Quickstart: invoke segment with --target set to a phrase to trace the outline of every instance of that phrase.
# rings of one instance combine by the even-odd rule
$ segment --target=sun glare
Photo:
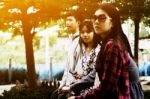
[[[4,6],[4,2],[0,2],[0,8],[3,8]]]
[[[27,13],[28,14],[35,13],[40,10],[32,6],[28,8]]]
[[[14,9],[9,9],[8,12],[13,13],[21,13],[21,11],[17,8],[12,8]]]

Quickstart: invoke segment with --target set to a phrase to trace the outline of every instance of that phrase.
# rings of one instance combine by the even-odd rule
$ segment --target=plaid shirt
[[[129,84],[129,72],[128,74],[129,58],[127,57],[127,53],[123,48],[120,42],[118,41],[114,41],[113,39],[109,39],[103,43],[100,51],[98,55],[96,66],[96,69],[98,73],[99,78],[101,82],[98,88],[92,89],[85,93],[80,95],[81,96],[76,96],[75,99],[130,99]]]

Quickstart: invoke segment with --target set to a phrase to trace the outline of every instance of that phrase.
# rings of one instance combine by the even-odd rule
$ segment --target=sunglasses
[[[105,22],[107,18],[108,19],[112,19],[104,14],[102,14],[97,16],[95,15],[92,16],[92,21],[96,21],[98,19],[99,22]]]

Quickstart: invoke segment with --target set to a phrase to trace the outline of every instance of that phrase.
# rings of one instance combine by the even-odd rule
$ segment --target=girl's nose
[[[84,36],[88,35],[86,34],[88,33],[84,32]]]

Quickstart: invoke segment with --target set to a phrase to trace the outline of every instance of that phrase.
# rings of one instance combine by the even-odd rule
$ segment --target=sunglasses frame
[[[100,15],[96,16],[98,15],[93,15],[91,19],[93,20],[91,21],[95,21],[98,20],[100,22],[104,22],[108,19],[113,19],[109,17],[104,14],[102,14]]]

